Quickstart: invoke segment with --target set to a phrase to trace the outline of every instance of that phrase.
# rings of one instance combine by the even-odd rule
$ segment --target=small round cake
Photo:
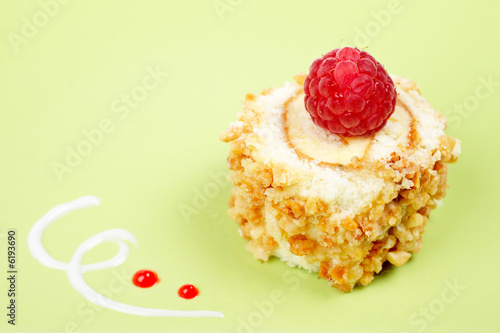
[[[431,211],[440,204],[445,195],[448,163],[455,162],[460,152],[460,142],[444,134],[446,121],[440,113],[432,109],[413,82],[405,78],[390,76],[398,93],[393,112],[380,130],[367,136],[342,136],[322,127],[306,109],[304,88],[305,74],[296,75],[294,82],[287,82],[281,87],[267,89],[257,96],[250,94],[246,96],[243,108],[236,122],[231,123],[219,139],[230,144],[228,162],[231,173],[229,178],[233,185],[229,206],[229,216],[239,224],[240,235],[248,240],[247,249],[258,259],[265,261],[272,255],[292,266],[298,266],[319,275],[341,291],[350,291],[356,284],[367,285],[381,269],[385,260],[399,267],[420,250],[423,232]]]

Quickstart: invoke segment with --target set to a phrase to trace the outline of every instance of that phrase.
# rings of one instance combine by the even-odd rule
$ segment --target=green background
[[[305,331],[332,332],[500,332],[500,289],[497,284],[499,270],[498,165],[500,81],[499,2],[489,1],[266,1],[262,0],[146,1],[40,1],[1,1],[0,6],[0,300],[2,332],[293,332]],[[256,92],[291,79],[296,72],[305,71],[315,58],[339,45],[365,47],[392,73],[412,78],[432,105],[450,117],[449,134],[462,140],[462,157],[449,170],[450,189],[444,206],[434,212],[424,235],[422,251],[403,267],[389,270],[368,286],[344,295],[315,276],[273,260],[262,265],[248,253],[233,221],[225,214],[231,186],[211,177],[225,174],[228,146],[218,141],[218,136],[236,116],[246,92]],[[90,193],[102,198],[102,206],[73,213],[50,227],[43,239],[49,252],[57,259],[68,262],[79,243],[100,231],[120,227],[134,232],[140,244],[121,267],[86,274],[87,282],[98,291],[114,290],[113,299],[138,306],[174,309],[223,311],[226,318],[141,318],[91,306],[71,288],[64,273],[40,265],[28,253],[26,238],[30,227],[51,207]],[[6,231],[16,227],[18,236],[18,316],[15,328],[7,324]],[[150,90],[136,106],[124,107],[122,96],[140,93],[149,68],[167,74]],[[128,282],[134,271],[148,267],[158,272],[162,282],[144,291]],[[79,147],[89,153],[57,176],[54,163],[66,164],[68,151]],[[181,300],[175,292],[184,282],[196,284],[202,293],[195,300]],[[88,263],[112,257],[117,248],[105,243],[86,257]],[[104,119],[110,127],[100,140],[97,134],[89,147],[84,131],[95,133]],[[448,285],[456,283],[461,287],[454,295]]]

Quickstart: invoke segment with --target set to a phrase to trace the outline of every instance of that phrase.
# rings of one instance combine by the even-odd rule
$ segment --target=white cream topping
[[[348,165],[353,157],[363,158],[365,154],[372,158],[382,158],[385,156],[390,156],[390,153],[398,149],[398,146],[407,144],[412,121],[411,117],[405,109],[397,105],[393,114],[386,125],[378,132],[375,135],[373,139],[365,137],[353,137],[342,139],[337,135],[315,125],[305,108],[304,103],[304,94],[300,93],[289,105],[287,115],[287,122],[289,137],[294,146],[303,153],[316,160],[334,164]]]
[[[312,160],[300,159],[294,149],[289,147],[284,134],[283,114],[286,101],[295,96],[300,87],[296,82],[286,82],[283,87],[275,88],[267,95],[261,95],[257,97],[255,112],[260,114],[260,121],[253,127],[254,133],[247,135],[246,142],[249,147],[255,147],[252,157],[271,168],[276,166],[288,171],[288,176],[292,178],[298,174],[300,178],[297,182],[292,181],[293,192],[306,197],[316,196],[327,202],[335,202],[336,212],[332,212],[332,218],[339,219],[353,216],[373,202],[386,185],[384,180],[367,170],[352,170],[346,171],[339,168],[330,168],[319,166],[319,162],[347,162],[354,156],[361,156],[368,145],[369,139],[353,139],[348,146],[341,147],[340,138],[317,127],[311,120],[303,105],[303,99],[299,97],[290,106],[291,121],[297,125],[291,127],[290,137],[295,145],[312,155]],[[412,86],[412,82],[404,78],[393,76],[399,99],[407,108],[411,114],[399,106],[384,128],[376,134],[366,153],[368,159],[389,161],[392,151],[426,168],[434,163],[437,156],[432,156],[432,150],[439,147],[439,138],[444,135],[445,119],[432,109],[425,99],[414,89],[408,93],[400,87]],[[408,150],[408,136],[410,129],[411,116],[413,116],[415,131],[421,142]]]
[[[276,88],[268,95],[262,95],[258,97],[257,102],[258,107],[255,111],[261,113],[262,121],[253,129],[256,136],[248,135],[246,144],[256,146],[254,158],[270,167],[281,166],[288,171],[289,175],[300,175],[301,179],[296,184],[300,195],[307,197],[318,197],[327,202],[335,202],[339,212],[331,212],[335,217],[342,218],[355,215],[361,208],[370,205],[384,185],[384,180],[373,175],[365,174],[361,177],[358,172],[352,171],[335,170],[330,168],[325,168],[318,165],[321,161],[300,160],[294,150],[289,147],[284,137],[282,115],[284,111],[284,103],[294,95],[299,87],[296,83],[287,83],[282,87]]]
[[[46,250],[42,243],[43,233],[49,225],[58,219],[75,210],[98,205],[100,204],[100,199],[94,196],[85,196],[73,201],[56,206],[35,223],[28,234],[28,247],[31,254],[38,262],[47,267],[66,271],[68,279],[73,288],[89,301],[97,305],[117,311],[140,316],[157,317],[225,317],[221,312],[211,311],[186,311],[159,309],[139,307],[118,302],[107,298],[97,292],[88,285],[83,277],[83,273],[90,271],[106,269],[118,266],[127,259],[129,252],[127,241],[137,246],[137,241],[134,235],[125,229],[110,229],[90,237],[78,246],[69,263],[60,262],[52,257]],[[115,242],[119,247],[118,253],[112,258],[106,261],[82,266],[82,260],[86,253],[103,242]]]

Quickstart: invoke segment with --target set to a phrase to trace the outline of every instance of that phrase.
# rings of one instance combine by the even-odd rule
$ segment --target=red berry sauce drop
[[[189,284],[184,284],[186,285],[181,286],[178,291],[178,295],[183,298],[188,299],[192,299],[198,296],[199,294],[199,292],[197,288],[193,285]]]
[[[132,279],[133,284],[138,287],[143,288],[148,288],[153,286],[157,284],[159,281],[157,274],[153,271],[149,270],[138,270],[134,275]]]

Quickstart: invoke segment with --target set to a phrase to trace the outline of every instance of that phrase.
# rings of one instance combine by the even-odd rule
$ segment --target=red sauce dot
[[[134,275],[132,279],[133,284],[138,287],[143,288],[148,288],[153,286],[157,284],[159,280],[157,275],[154,271],[148,270],[138,270]]]
[[[188,299],[192,299],[198,296],[199,294],[199,292],[197,288],[193,285],[189,284],[184,284],[186,285],[181,286],[178,291],[178,295],[183,298]]]

